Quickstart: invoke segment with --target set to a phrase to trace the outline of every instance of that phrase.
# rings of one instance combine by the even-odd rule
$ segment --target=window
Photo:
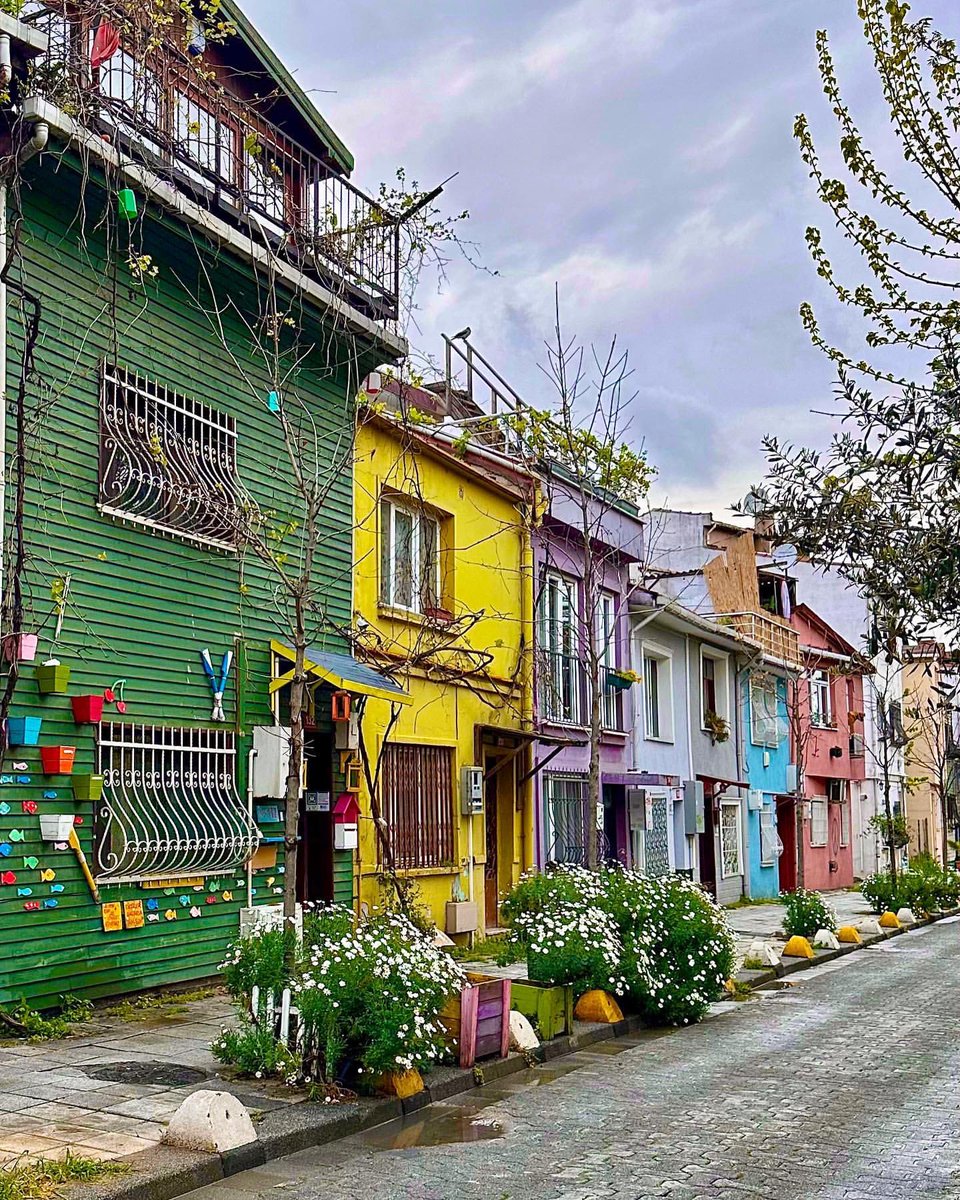
[[[440,590],[439,522],[435,517],[389,499],[382,499],[381,504],[381,602],[389,606],[406,609],[422,614],[439,607]]]
[[[728,661],[726,655],[701,648],[701,685],[702,725],[704,729],[708,728],[706,718],[708,713],[713,713],[725,721],[729,721],[729,702]]]
[[[163,106],[162,88],[155,71],[125,50],[120,49],[98,69],[99,91],[106,101],[102,115],[124,133],[155,152],[160,152],[157,139],[144,136],[145,131],[159,132],[161,125],[161,113]]]
[[[720,831],[721,869],[723,879],[743,874],[742,861],[741,806],[739,801],[722,801],[720,807]]]
[[[238,481],[236,456],[237,434],[233,418],[119,367],[103,366],[100,413],[100,472],[99,505],[101,512],[194,542],[223,549],[235,549],[239,536],[250,519],[251,503]]]
[[[754,676],[750,681],[751,739],[754,745],[778,747],[782,739],[782,733],[779,706],[778,686],[776,679],[768,676]]]
[[[233,185],[236,181],[236,140],[233,128],[219,120],[192,96],[177,92],[174,99],[174,135],[180,153],[203,169],[206,174],[216,176]],[[191,177],[201,180],[206,177],[190,170]]]
[[[544,776],[544,787],[546,804],[545,821],[546,859],[551,862],[583,864],[586,860],[585,849],[588,820],[588,781],[585,775],[563,775],[550,773]]]
[[[617,599],[614,594],[603,592],[600,597],[597,615],[597,639],[602,691],[601,698],[601,715],[603,728],[609,730],[620,730],[622,726],[622,692],[605,681],[607,672],[617,669],[616,639],[617,619]]]
[[[828,803],[825,797],[814,797],[810,802],[811,810],[810,846],[826,846],[828,839]]]
[[[119,722],[103,722],[98,731],[98,768],[104,779],[103,803],[98,805],[94,825],[95,874],[102,883],[236,871],[255,851],[260,837],[236,788],[236,735],[228,728],[209,729],[156,726]]]
[[[582,707],[581,692],[582,669],[577,625],[578,617],[579,595],[576,583],[554,572],[548,572],[544,577],[539,609],[540,652],[540,702],[544,718],[559,723],[579,724],[581,718]]]
[[[829,673],[825,670],[817,670],[812,673],[809,683],[810,698],[811,723],[818,727],[830,727],[832,723],[832,706],[831,683]]]
[[[454,752],[451,748],[388,743],[384,748],[381,770],[382,774],[381,800],[384,818],[393,838],[396,863],[399,869],[414,869],[447,866],[454,860],[454,827],[453,786]]]
[[[760,859],[761,865],[769,866],[775,863],[781,851],[781,845],[777,829],[774,809],[770,806],[764,806],[760,812]]]
[[[644,735],[646,739],[673,742],[672,656],[670,652],[645,643],[642,648],[642,666],[644,706]]]

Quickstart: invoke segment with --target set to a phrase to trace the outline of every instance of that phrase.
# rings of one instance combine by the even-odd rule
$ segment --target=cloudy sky
[[[631,438],[643,442],[659,472],[655,498],[683,507],[712,507],[719,516],[763,472],[760,438],[767,432],[817,445],[826,438],[826,422],[809,411],[830,404],[832,372],[801,330],[796,310],[803,299],[816,302],[829,330],[849,347],[857,345],[857,325],[833,309],[810,264],[803,241],[805,225],[822,219],[791,136],[795,113],[807,111],[826,150],[837,138],[819,88],[814,43],[816,28],[827,26],[849,99],[875,145],[897,161],[852,0],[389,0],[246,0],[248,12],[355,154],[357,182],[371,191],[401,164],[425,186],[458,172],[445,197],[450,209],[470,209],[470,232],[493,275],[456,263],[442,291],[426,279],[413,338],[425,352],[439,352],[439,334],[471,325],[474,342],[531,403],[547,404],[550,390],[539,369],[551,331],[554,283],[559,283],[565,327],[587,343],[606,344],[615,334],[635,369]],[[949,0],[929,0],[922,10],[938,18],[949,14]]]

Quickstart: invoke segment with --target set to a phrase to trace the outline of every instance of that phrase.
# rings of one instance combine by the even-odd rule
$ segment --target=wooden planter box
[[[42,725],[42,718],[36,717],[9,717],[7,723],[7,736],[8,744],[12,747],[33,746],[38,744]]]
[[[103,713],[104,699],[102,694],[92,694],[90,695],[78,695],[71,697],[71,703],[75,724],[96,724],[100,722]]]
[[[478,1059],[490,1057],[506,1058],[509,1048],[509,1014],[511,1006],[511,980],[468,974],[468,982],[457,997],[451,999],[441,1014],[441,1019],[447,1030],[449,1039],[457,1048],[460,1068],[471,1068]]]
[[[21,633],[8,635],[3,641],[4,657],[9,661],[29,662],[35,660],[39,639],[37,634]]]
[[[573,1027],[574,997],[572,987],[568,985],[549,985],[526,980],[513,980],[511,991],[511,1007],[526,1017],[536,1029],[541,1041],[572,1033]]]
[[[99,801],[102,796],[104,780],[102,775],[74,775],[72,781],[74,799],[86,801]]]
[[[62,694],[67,692],[69,684],[71,669],[68,665],[60,664],[42,664],[36,668],[36,677],[40,693],[46,694]]]
[[[69,775],[73,773],[76,752],[76,748],[71,746],[43,746],[40,750],[43,773],[49,775]]]

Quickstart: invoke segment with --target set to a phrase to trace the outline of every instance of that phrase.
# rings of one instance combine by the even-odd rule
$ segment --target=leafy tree
[[[843,96],[826,30],[816,36],[823,89],[837,122],[845,178],[832,177],[819,154],[807,118],[799,115],[794,130],[804,162],[841,235],[858,250],[869,281],[848,284],[837,270],[818,227],[807,229],[807,243],[818,271],[841,304],[857,312],[866,324],[867,357],[856,358],[829,342],[810,304],[801,306],[801,318],[813,341],[838,366],[841,427],[824,453],[765,438],[769,473],[758,495],[776,536],[792,539],[817,565],[835,570],[873,603],[877,646],[893,656],[935,622],[960,629],[960,561],[956,549],[956,530],[960,521],[960,379],[958,359],[960,228],[960,64],[955,41],[935,30],[928,20],[911,20],[909,5],[895,0],[858,0],[858,12],[903,158],[934,192],[929,208],[898,185],[872,154]],[[880,365],[875,353],[892,349],[894,364]],[[910,372],[911,358],[919,352],[925,368]]]

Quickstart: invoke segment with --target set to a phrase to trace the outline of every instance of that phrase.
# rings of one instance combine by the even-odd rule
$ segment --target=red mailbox
[[[334,832],[334,849],[352,851],[358,849],[358,824],[360,813],[360,807],[355,795],[348,793],[344,793],[338,797],[333,810]]]

